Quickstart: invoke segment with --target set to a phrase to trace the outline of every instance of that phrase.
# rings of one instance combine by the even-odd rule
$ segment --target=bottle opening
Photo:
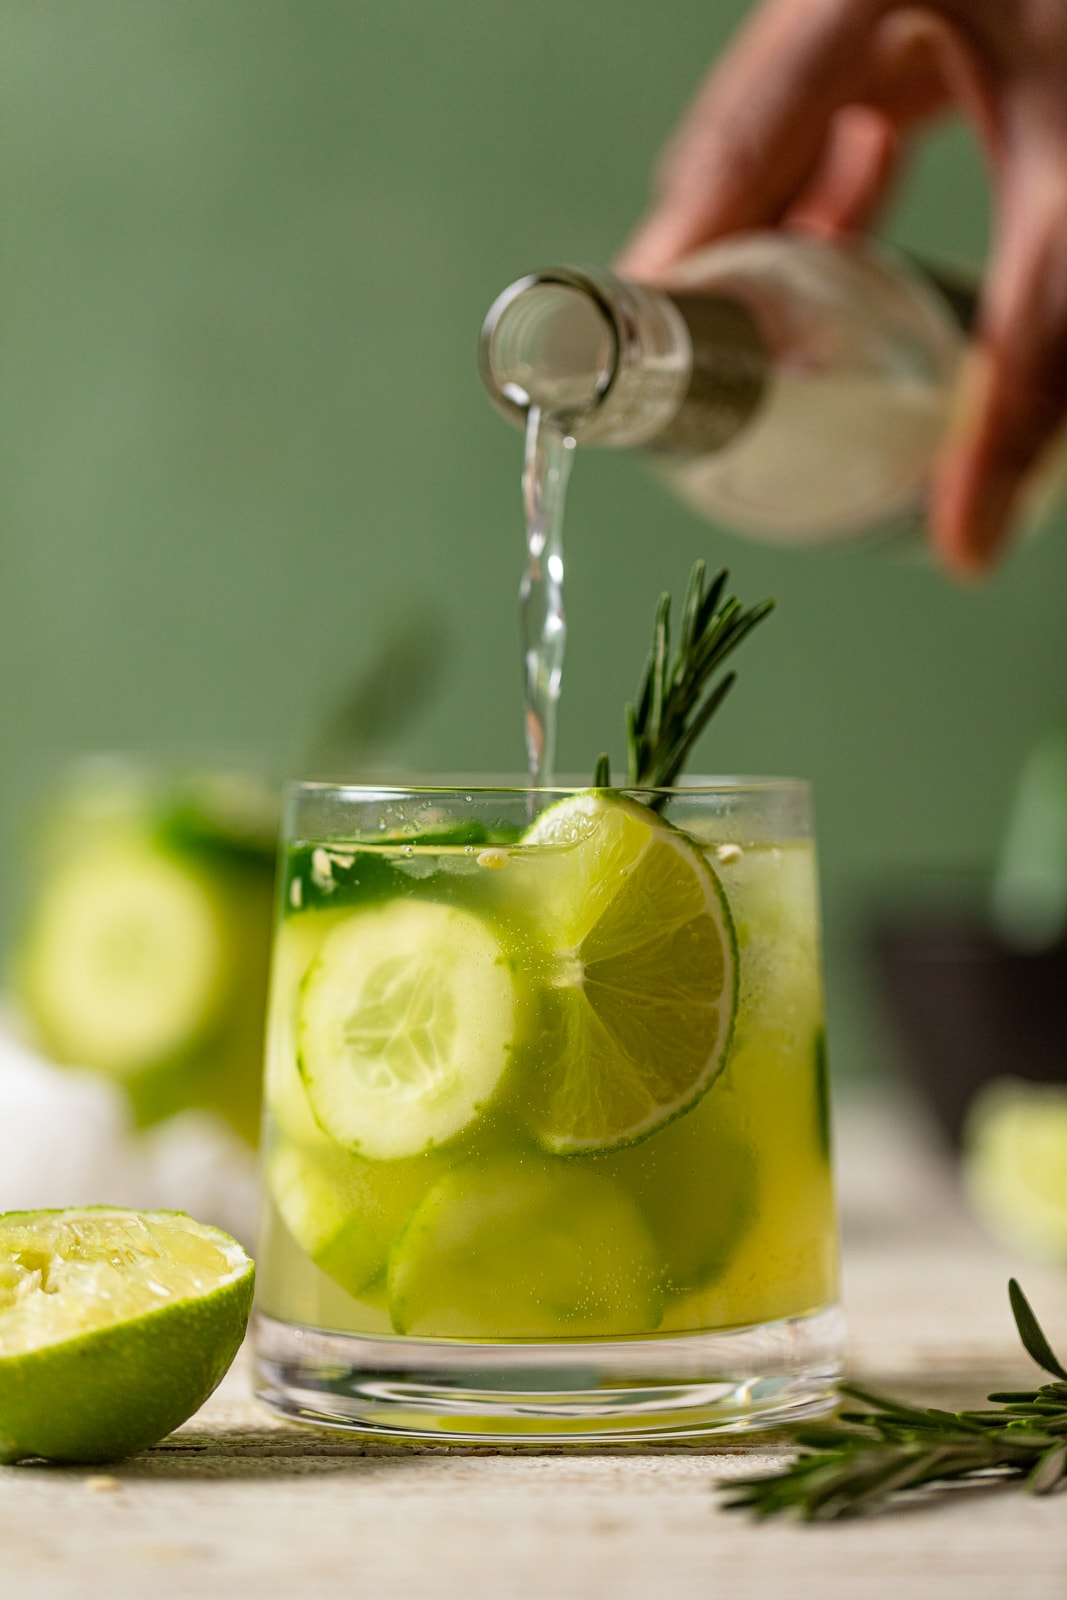
[[[488,387],[497,399],[525,411],[533,405],[556,417],[579,415],[596,406],[613,380],[618,358],[618,338],[612,321],[593,294],[580,285],[533,277],[521,280],[504,291],[490,309],[482,334],[482,364]]]

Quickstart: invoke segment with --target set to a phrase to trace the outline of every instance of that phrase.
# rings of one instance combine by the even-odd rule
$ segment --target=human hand
[[[960,110],[978,130],[996,196],[995,232],[974,342],[964,366],[958,420],[937,464],[929,506],[932,537],[946,565],[959,574],[977,574],[994,563],[1008,539],[1022,482],[1067,414],[1067,4],[1062,0],[930,0],[920,11],[891,0],[765,0],[706,82],[662,161],[657,202],[620,259],[619,270],[638,278],[659,278],[679,259],[718,237],[745,229],[785,226],[834,236],[868,226],[888,193],[910,135],[947,109]]]

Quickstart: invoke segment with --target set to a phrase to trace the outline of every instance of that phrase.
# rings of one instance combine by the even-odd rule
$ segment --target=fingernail
[[[976,487],[971,477],[971,463],[967,455],[957,451],[945,459],[933,485],[930,501],[930,516],[933,539],[942,562],[957,577],[977,581],[989,573],[1001,548],[1008,542],[1017,495],[1016,485],[1007,478],[993,480]]]
[[[1000,549],[1007,542],[1019,486],[1014,480],[1002,479],[986,485],[981,498],[973,512],[968,543],[971,552],[977,558],[978,570],[988,570]]]

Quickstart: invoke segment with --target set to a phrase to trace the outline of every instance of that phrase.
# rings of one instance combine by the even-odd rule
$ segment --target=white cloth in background
[[[56,1067],[19,1039],[6,1019],[0,1019],[0,1211],[108,1204],[146,1209],[177,1209],[232,1233],[249,1249],[255,1242],[257,1203],[256,1157],[216,1115],[197,1111],[185,1112],[145,1131],[135,1129],[124,1094],[108,1079],[93,1073]]]

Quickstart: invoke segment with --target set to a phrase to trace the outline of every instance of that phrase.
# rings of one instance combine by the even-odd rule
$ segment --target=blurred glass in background
[[[141,1127],[193,1108],[216,1112],[250,1146],[258,1140],[263,1029],[279,806],[274,791],[255,779],[220,773],[166,774],[127,762],[99,759],[69,773],[41,820],[31,858],[32,888],[26,926],[15,948],[13,991],[30,1041],[53,1061],[100,1072],[122,1086]]]
[[[264,1027],[280,809],[279,787],[265,776],[208,764],[171,766],[141,758],[86,757],[42,792],[24,860],[25,902],[9,959],[7,1004],[0,1023],[0,1209],[84,1201],[87,1191],[142,1206],[187,1209],[251,1240],[255,1208],[254,1148],[259,1139]],[[312,731],[303,762],[308,771],[357,773],[427,699],[440,665],[443,635],[434,614],[410,614],[386,634],[352,686]]]

